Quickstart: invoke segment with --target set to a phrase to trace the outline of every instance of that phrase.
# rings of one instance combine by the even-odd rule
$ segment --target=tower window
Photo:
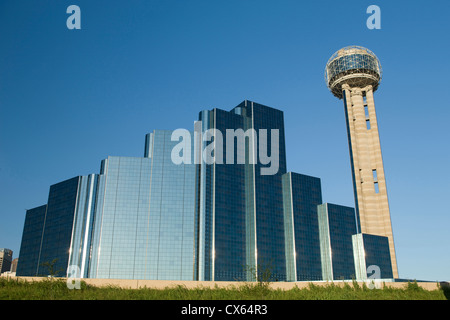
[[[370,120],[368,106],[366,105],[364,105],[364,111],[365,113],[366,125],[368,131],[371,127],[370,124]]]
[[[374,185],[375,193],[379,193],[379,188],[377,174],[377,170],[375,169],[372,170]]]
[[[377,194],[379,193],[379,189],[378,182],[374,182],[374,187],[376,195]]]
[[[373,176],[374,183],[375,182],[379,181],[377,179],[377,170],[375,169],[372,170]]]

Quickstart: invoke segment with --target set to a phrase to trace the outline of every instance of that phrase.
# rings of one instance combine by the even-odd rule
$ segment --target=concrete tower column
[[[348,130],[350,151],[352,159],[352,168],[354,179],[355,197],[359,232],[384,236],[388,237],[394,278],[398,278],[398,274],[391,221],[380,143],[373,96],[373,87],[369,85],[363,88],[355,87],[351,88],[347,83],[342,86],[345,97],[345,106],[347,113],[347,124]]]
[[[388,239],[392,272],[386,273],[398,279],[398,272],[388,200],[386,184],[373,93],[378,89],[382,76],[382,69],[379,61],[375,54],[366,48],[358,46],[348,46],[335,52],[328,61],[325,70],[325,81],[332,94],[338,98],[344,100],[352,174],[354,189],[357,230],[359,234],[368,234],[385,237]]]

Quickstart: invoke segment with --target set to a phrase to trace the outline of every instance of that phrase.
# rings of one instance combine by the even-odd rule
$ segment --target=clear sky
[[[76,176],[99,172],[100,161],[108,156],[142,156],[144,151],[144,135],[155,129],[192,128],[200,110],[216,108],[229,110],[246,99],[284,110],[288,170],[321,178],[324,201],[354,207],[354,203],[343,102],[329,92],[324,81],[324,68],[330,56],[340,48],[350,45],[366,46],[377,55],[383,67],[383,78],[375,99],[400,278],[450,281],[450,169],[449,97],[450,1],[303,1],[219,0],[215,1],[173,0],[88,1],[0,0],[0,247],[12,249],[18,258],[26,210],[46,203],[50,185]],[[69,30],[66,25],[68,5],[77,4],[81,10],[81,30]],[[381,29],[368,30],[366,9],[373,3],[381,8]]]

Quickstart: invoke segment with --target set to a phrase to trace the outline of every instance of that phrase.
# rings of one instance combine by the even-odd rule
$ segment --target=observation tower
[[[378,89],[382,76],[382,70],[380,62],[373,52],[363,47],[357,46],[350,46],[341,49],[333,54],[327,63],[325,70],[325,79],[327,86],[334,96],[343,100],[346,119],[355,201],[358,233],[363,233],[384,236],[388,237],[393,277],[398,279],[398,273],[391,222],[382,157],[374,100],[374,92]]]

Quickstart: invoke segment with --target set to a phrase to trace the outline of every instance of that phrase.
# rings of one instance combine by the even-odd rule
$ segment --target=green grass
[[[450,295],[449,289],[442,289],[436,286],[436,290],[429,291],[422,288],[415,283],[408,283],[407,287],[403,289],[385,287],[381,289],[369,289],[366,285],[347,284],[342,287],[332,284],[326,287],[310,284],[309,287],[300,289],[296,287],[290,290],[272,289],[265,284],[246,284],[239,287],[216,288],[208,288],[202,287],[191,289],[181,286],[163,289],[152,289],[148,288],[136,289],[124,289],[112,286],[106,287],[97,287],[89,285],[82,281],[80,289],[68,289],[65,280],[59,279],[50,279],[42,281],[30,282],[20,279],[12,279],[0,278],[0,300],[446,300]]]

